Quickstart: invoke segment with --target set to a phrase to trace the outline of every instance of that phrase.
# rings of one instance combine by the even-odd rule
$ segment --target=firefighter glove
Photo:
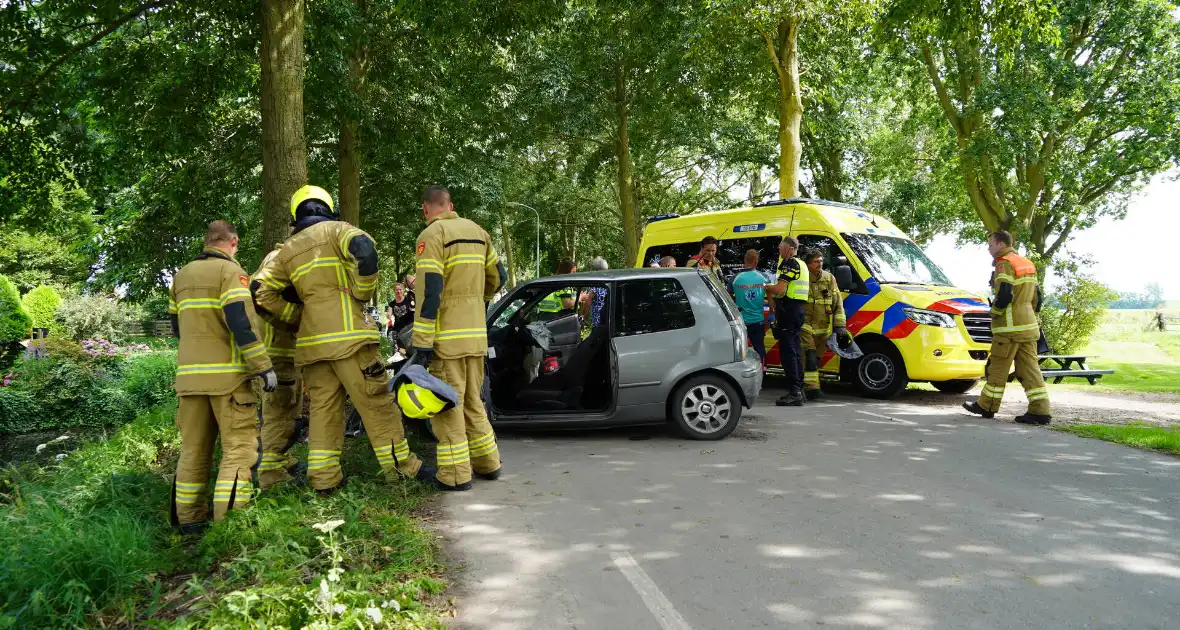
[[[849,334],[846,328],[842,326],[838,326],[834,328],[834,333],[840,338],[848,338]]]
[[[428,348],[412,347],[408,365],[420,365],[424,367],[428,367],[430,362],[433,357],[433,349]]]
[[[278,386],[278,379],[274,369],[269,369],[258,376],[262,379],[262,388],[266,393],[274,392]]]

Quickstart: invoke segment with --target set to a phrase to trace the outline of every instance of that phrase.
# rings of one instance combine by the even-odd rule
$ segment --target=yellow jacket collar
[[[436,221],[443,220],[457,219],[458,217],[457,213],[453,211],[446,211],[437,215],[427,222],[427,226],[428,225]]]

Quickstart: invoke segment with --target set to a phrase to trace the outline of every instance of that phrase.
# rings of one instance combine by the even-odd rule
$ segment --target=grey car
[[[747,348],[746,329],[731,298],[712,276],[693,269],[664,269],[644,268],[581,273],[541,278],[517,286],[490,308],[487,315],[489,346],[487,402],[494,426],[552,428],[599,427],[669,423],[690,439],[715,440],[724,438],[736,428],[744,407],[749,408],[759,396],[763,374],[759,357]]]

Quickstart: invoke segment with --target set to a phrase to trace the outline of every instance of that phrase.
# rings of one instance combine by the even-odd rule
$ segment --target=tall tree
[[[261,77],[260,105],[263,188],[262,194],[263,210],[262,242],[266,244],[282,242],[289,233],[289,204],[291,195],[307,182],[307,152],[304,131],[303,93],[304,73],[304,0],[262,0]]]
[[[1021,235],[1034,255],[1049,263],[1076,230],[1093,225],[1100,216],[1122,216],[1126,195],[1142,186],[1150,177],[1180,162],[1180,89],[1180,26],[1175,3],[1161,0],[1118,0],[1097,4],[1075,0],[1044,0],[1028,3],[980,3],[969,0],[946,0],[939,3],[905,0],[894,5],[886,24],[928,76],[931,98],[937,101],[957,146],[957,159],[963,187],[979,220],[987,230],[1008,229]]]

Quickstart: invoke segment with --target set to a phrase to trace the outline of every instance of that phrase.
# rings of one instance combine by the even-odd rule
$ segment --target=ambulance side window
[[[809,234],[797,235],[801,248],[817,248],[823,253],[824,263],[823,268],[831,273],[835,269],[837,257],[842,257],[848,258],[847,254],[843,252],[834,239],[828,236]],[[852,269],[853,280],[858,286],[858,290],[852,292],[864,292],[859,289],[863,285],[854,268]],[[851,262],[849,258],[849,266]]]
[[[652,263],[659,263],[661,258],[670,255],[676,259],[678,267],[684,267],[691,258],[699,253],[700,249],[700,242],[687,243],[660,245],[649,247],[644,254],[644,261],[643,266],[648,266]]]

